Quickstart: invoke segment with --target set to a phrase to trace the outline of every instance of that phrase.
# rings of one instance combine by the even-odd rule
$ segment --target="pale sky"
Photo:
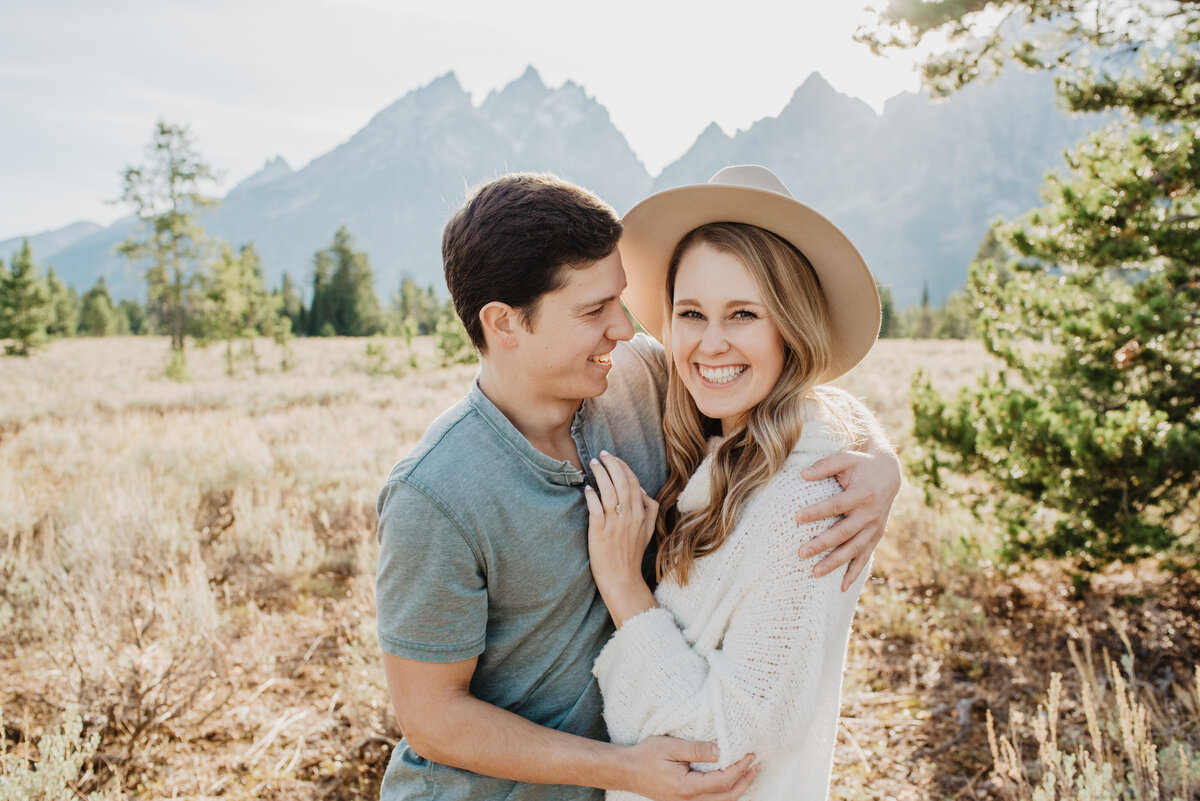
[[[379,111],[410,91],[451,70],[477,103],[533,65],[551,88],[571,79],[607,108],[614,123],[653,176],[682,155],[711,121],[731,134],[781,110],[808,75],[817,70],[839,91],[860,98],[879,111],[888,97],[919,86],[909,53],[882,60],[850,38],[859,23],[872,19],[858,0],[611,1],[585,4],[553,0],[444,0],[435,3],[375,0],[0,0],[0,239],[54,229],[83,218],[106,224],[129,212],[114,204],[123,167],[140,162],[157,118],[190,125],[200,153],[223,174],[219,195],[278,153],[297,169],[351,137]]]

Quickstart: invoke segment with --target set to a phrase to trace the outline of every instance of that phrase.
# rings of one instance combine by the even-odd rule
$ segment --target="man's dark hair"
[[[478,312],[488,303],[500,301],[518,310],[523,324],[529,326],[542,296],[565,285],[564,268],[586,266],[613,253],[623,229],[613,209],[593,194],[548,173],[517,173],[507,175],[475,188],[446,225],[443,234],[442,251],[446,282],[456,310],[477,350],[487,349]]]

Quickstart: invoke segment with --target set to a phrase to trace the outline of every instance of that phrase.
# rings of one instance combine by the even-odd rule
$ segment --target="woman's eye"
[[[586,317],[595,317],[599,315],[603,310],[603,306],[597,308],[590,311],[586,312]]]
[[[684,319],[703,319],[702,315],[696,310],[685,309],[677,312],[677,317]]]
[[[750,319],[757,319],[757,315],[753,312],[748,310],[738,310],[732,315],[736,319],[741,319],[745,320]]]

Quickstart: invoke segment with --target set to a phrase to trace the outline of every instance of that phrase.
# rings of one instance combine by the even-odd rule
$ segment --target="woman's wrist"
[[[625,621],[648,609],[656,608],[658,604],[644,579],[639,575],[597,581],[597,586],[613,620],[617,628],[621,627]]]

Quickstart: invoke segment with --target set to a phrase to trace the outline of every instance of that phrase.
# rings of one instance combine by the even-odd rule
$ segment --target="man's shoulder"
[[[655,370],[661,369],[665,372],[666,364],[666,355],[664,347],[657,341],[644,333],[638,333],[630,340],[619,342],[614,355],[619,358],[623,357],[627,360],[632,359],[645,366]]]
[[[461,471],[463,460],[478,451],[481,436],[485,436],[490,427],[480,414],[468,396],[463,398],[436,418],[429,426],[414,448],[392,468],[385,484],[389,485],[399,482],[422,483],[421,478],[445,470]]]
[[[614,350],[613,355],[614,370],[610,375],[610,389],[605,394],[610,396],[610,400],[629,392],[640,394],[650,391],[661,393],[665,391],[667,370],[665,350],[661,344],[644,334],[638,333],[632,340],[620,342]]]

